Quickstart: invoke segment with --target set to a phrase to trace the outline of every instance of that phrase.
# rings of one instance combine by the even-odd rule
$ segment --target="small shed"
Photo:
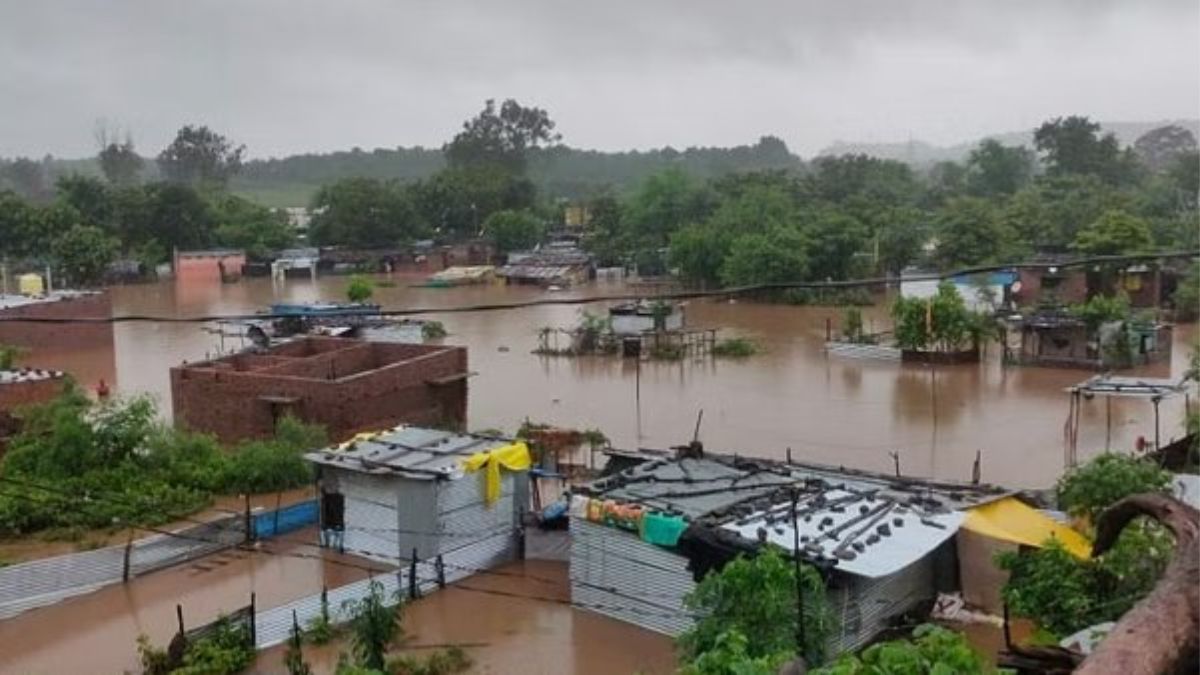
[[[322,528],[343,529],[344,549],[366,557],[391,563],[416,559],[425,561],[454,553],[459,565],[489,567],[493,562],[515,558],[522,514],[528,501],[529,449],[520,441],[401,425],[382,432],[359,435],[349,442],[305,455],[317,467],[317,481],[322,500],[343,503],[342,523],[326,522],[328,509],[322,508]]]

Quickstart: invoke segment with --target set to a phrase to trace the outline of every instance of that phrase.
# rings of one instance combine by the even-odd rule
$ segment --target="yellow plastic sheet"
[[[528,470],[533,462],[527,445],[523,442],[516,442],[511,444],[471,455],[463,461],[463,467],[466,472],[474,472],[486,466],[485,493],[485,502],[490,504],[496,501],[500,495],[501,489],[500,468],[504,468],[511,471],[521,471]]]
[[[1041,548],[1051,538],[1058,540],[1068,552],[1082,559],[1090,558],[1091,544],[1083,535],[1068,526],[1058,522],[1013,497],[1008,497],[968,510],[962,527],[979,534],[999,540]]]

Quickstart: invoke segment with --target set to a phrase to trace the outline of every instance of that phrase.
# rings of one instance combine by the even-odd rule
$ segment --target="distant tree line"
[[[922,173],[901,162],[858,155],[820,157],[805,165],[779,140],[768,136],[752,147],[618,154],[581,152],[564,147],[547,112],[511,101],[489,102],[440,150],[411,149],[244,162],[244,148],[203,126],[185,126],[153,162],[142,162],[129,139],[103,139],[92,174],[66,174],[47,185],[52,160],[19,159],[0,164],[0,253],[9,257],[54,257],[71,276],[87,282],[115,255],[162,261],[172,247],[236,246],[260,253],[290,244],[293,236],[281,214],[236,195],[237,183],[255,174],[285,183],[309,178],[320,183],[309,204],[315,211],[309,234],[312,244],[391,248],[422,239],[490,238],[502,252],[531,246],[541,239],[548,225],[560,221],[565,195],[582,194],[588,215],[586,244],[604,264],[632,264],[645,274],[675,270],[689,283],[712,286],[847,278],[861,274],[894,273],[913,263],[943,268],[1019,259],[1036,252],[1104,254],[1198,245],[1197,188],[1200,183],[1200,157],[1193,133],[1175,125],[1152,130],[1126,148],[1084,116],[1052,119],[1036,129],[1033,149],[984,140],[963,163],[943,162]],[[359,175],[328,180],[365,166]],[[345,164],[332,171],[331,157]]]

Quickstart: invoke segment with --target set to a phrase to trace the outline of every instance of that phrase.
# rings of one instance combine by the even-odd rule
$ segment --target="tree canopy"
[[[556,142],[562,137],[554,131],[555,125],[546,111],[540,108],[523,106],[513,99],[506,99],[497,111],[494,99],[488,99],[480,113],[464,123],[461,131],[448,143],[444,146],[443,151],[450,166],[457,168],[474,167],[498,167],[515,174],[524,174],[528,160],[527,152],[543,144]]]
[[[224,136],[204,126],[185,125],[178,131],[174,141],[158,154],[157,163],[162,174],[168,181],[187,185],[209,187],[224,187],[229,179],[240,170],[245,149],[245,145],[237,145]]]

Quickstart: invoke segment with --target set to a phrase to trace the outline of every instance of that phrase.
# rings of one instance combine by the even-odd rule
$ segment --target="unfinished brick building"
[[[255,353],[247,353],[171,368],[171,391],[175,423],[190,429],[210,433],[227,443],[272,435],[277,420],[287,415],[325,427],[332,441],[344,440],[361,431],[375,430],[403,423],[429,426],[460,427],[465,423],[467,402],[467,355],[466,348],[373,342],[334,338],[309,337]]]

